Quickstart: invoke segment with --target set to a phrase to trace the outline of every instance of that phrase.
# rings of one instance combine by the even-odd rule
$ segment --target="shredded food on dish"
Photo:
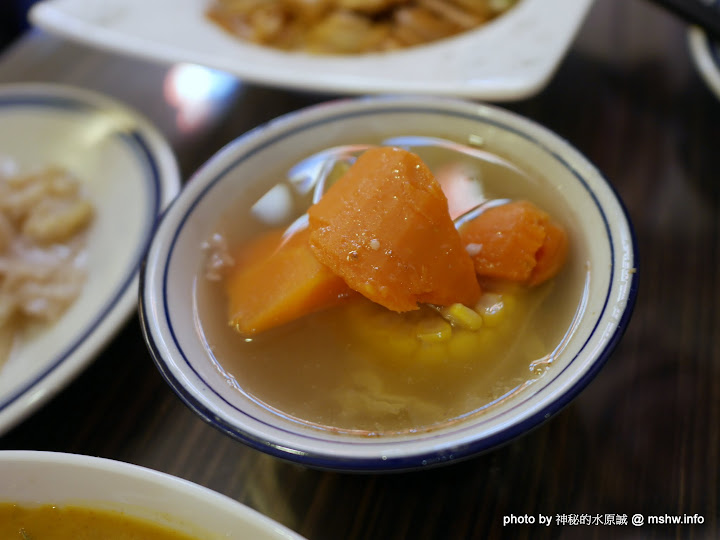
[[[45,324],[55,321],[77,298],[85,282],[85,250],[87,231],[94,215],[93,206],[82,188],[82,183],[68,171],[59,167],[48,167],[29,174],[4,174],[0,170],[0,364],[9,357],[15,337],[30,325]]]
[[[319,54],[355,54],[386,51],[414,46],[442,39],[473,29],[505,12],[516,4],[519,0],[212,0],[207,12],[207,17],[233,35],[250,42],[286,50],[299,50]]]

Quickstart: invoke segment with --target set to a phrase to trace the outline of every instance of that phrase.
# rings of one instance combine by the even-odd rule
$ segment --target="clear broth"
[[[528,199],[547,211],[569,231],[570,257],[562,272],[547,284],[531,289],[493,285],[483,288],[505,302],[502,317],[468,337],[466,330],[451,344],[410,344],[419,318],[440,317],[430,309],[409,314],[395,314],[364,300],[323,311],[247,339],[228,326],[225,296],[220,283],[198,276],[195,294],[201,333],[215,362],[238,390],[275,413],[320,429],[373,436],[428,430],[484,411],[539,379],[551,368],[554,354],[561,346],[579,307],[587,270],[582,246],[573,241],[573,215],[547,181],[497,161],[481,161],[434,148],[414,149],[434,171],[463,162],[474,168],[485,198]],[[216,229],[234,248],[269,227],[253,216],[252,201],[235,204],[232,214],[222,216]],[[311,196],[294,194],[294,213],[287,218],[288,223],[308,208]]]

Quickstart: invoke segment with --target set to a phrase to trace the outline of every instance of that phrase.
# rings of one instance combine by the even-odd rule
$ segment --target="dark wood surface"
[[[598,0],[550,84],[534,98],[501,105],[531,117],[565,137],[601,169],[620,194],[635,225],[639,245],[640,293],[631,323],[616,352],[596,378],[571,405],[536,430],[503,447],[464,462],[430,470],[403,474],[359,475],[317,471],[281,461],[231,440],[195,416],[162,380],[147,351],[136,318],[132,319],[83,374],[32,416],[0,439],[0,449],[37,449],[97,455],[146,466],[194,481],[245,503],[313,540],[348,538],[720,538],[720,101],[705,85],[691,63],[684,23],[645,0]],[[226,99],[217,101],[205,119],[190,129],[180,129],[162,88],[170,67],[86,48],[34,31],[0,54],[0,82],[57,81],[102,91],[140,110],[160,128],[175,149],[185,179],[220,147],[245,131],[286,111],[335,97],[238,84]],[[634,515],[701,515],[703,525],[559,525],[557,516]],[[553,524],[503,526],[504,515],[552,515]]]

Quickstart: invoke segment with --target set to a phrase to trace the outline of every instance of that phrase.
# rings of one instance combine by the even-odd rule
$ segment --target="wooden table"
[[[196,417],[165,384],[150,358],[135,319],[128,323],[87,371],[30,418],[0,439],[0,448],[49,450],[96,455],[146,466],[194,481],[245,503],[313,540],[348,538],[720,538],[720,100],[708,90],[691,64],[683,23],[644,0],[598,0],[549,86],[534,98],[502,105],[537,120],[569,140],[602,170],[624,200],[636,227],[640,259],[640,292],[633,318],[621,345],[601,372],[571,405],[536,430],[503,447],[467,461],[435,469],[402,474],[358,475],[316,471],[275,459],[228,438]],[[99,90],[135,107],[156,123],[175,149],[185,178],[224,144],[245,131],[284,112],[333,97],[236,84],[225,98],[216,101],[197,125],[181,127],[162,90],[171,67],[92,50],[34,31],[0,55],[0,82],[57,81]],[[704,524],[658,525],[560,524],[577,516],[630,517],[634,515],[702,515]],[[503,525],[503,517],[552,515],[552,525]]]

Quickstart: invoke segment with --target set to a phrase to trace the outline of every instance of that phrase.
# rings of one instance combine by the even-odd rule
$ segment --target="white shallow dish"
[[[227,71],[251,82],[275,86],[334,93],[401,93],[451,95],[501,101],[524,98],[538,92],[548,81],[564,56],[593,0],[523,0],[505,15],[478,29],[445,41],[397,52],[357,56],[324,57],[286,53],[241,42],[222,31],[203,16],[209,0],[104,0],[45,0],[31,10],[30,19],[37,26],[51,32],[98,47],[166,62],[191,62]]]
[[[315,467],[361,471],[418,468],[465,458],[506,442],[544,421],[568,403],[597,373],[623,334],[634,304],[637,284],[634,235],[625,212],[613,189],[593,166],[569,144],[538,124],[498,108],[453,99],[376,97],[329,102],[278,119],[232,142],[201,168],[162,219],[141,274],[141,319],[150,349],[161,372],[180,397],[205,420],[227,434],[273,455]],[[218,219],[241,197],[256,197],[272,186],[279,162],[291,164],[325,147],[362,142],[395,135],[426,135],[467,141],[471,135],[484,139],[486,145],[527,170],[536,171],[550,181],[553,191],[566,199],[578,222],[576,240],[587,252],[587,268],[591,269],[586,285],[583,310],[571,338],[549,372],[531,386],[480,415],[426,432],[388,437],[369,437],[332,434],[275,415],[230,385],[197,330],[191,295],[174,291],[191,291],[203,260],[199,245],[211,236]]]
[[[123,513],[129,516],[152,522],[204,540],[235,539],[250,538],[260,540],[303,540],[299,535],[252,509],[230,498],[198,485],[176,477],[138,466],[112,460],[81,455],[32,451],[0,451],[0,503],[15,503],[22,506],[53,505],[61,506],[69,505]]]
[[[88,277],[82,293],[58,321],[17,345],[6,363],[0,367],[0,435],[14,426],[65,386],[87,365],[128,319],[137,307],[137,273],[161,211],[180,189],[180,177],[174,156],[169,146],[152,125],[127,107],[94,92],[64,86],[45,84],[0,86],[0,156],[16,165],[21,173],[46,165],[61,165],[72,171],[84,184],[96,211],[88,242]]]
[[[688,32],[688,37],[692,59],[698,71],[705,82],[712,92],[720,99],[720,45],[709,37],[703,30],[697,27],[692,27]],[[720,10],[720,2],[715,2],[717,9]]]

